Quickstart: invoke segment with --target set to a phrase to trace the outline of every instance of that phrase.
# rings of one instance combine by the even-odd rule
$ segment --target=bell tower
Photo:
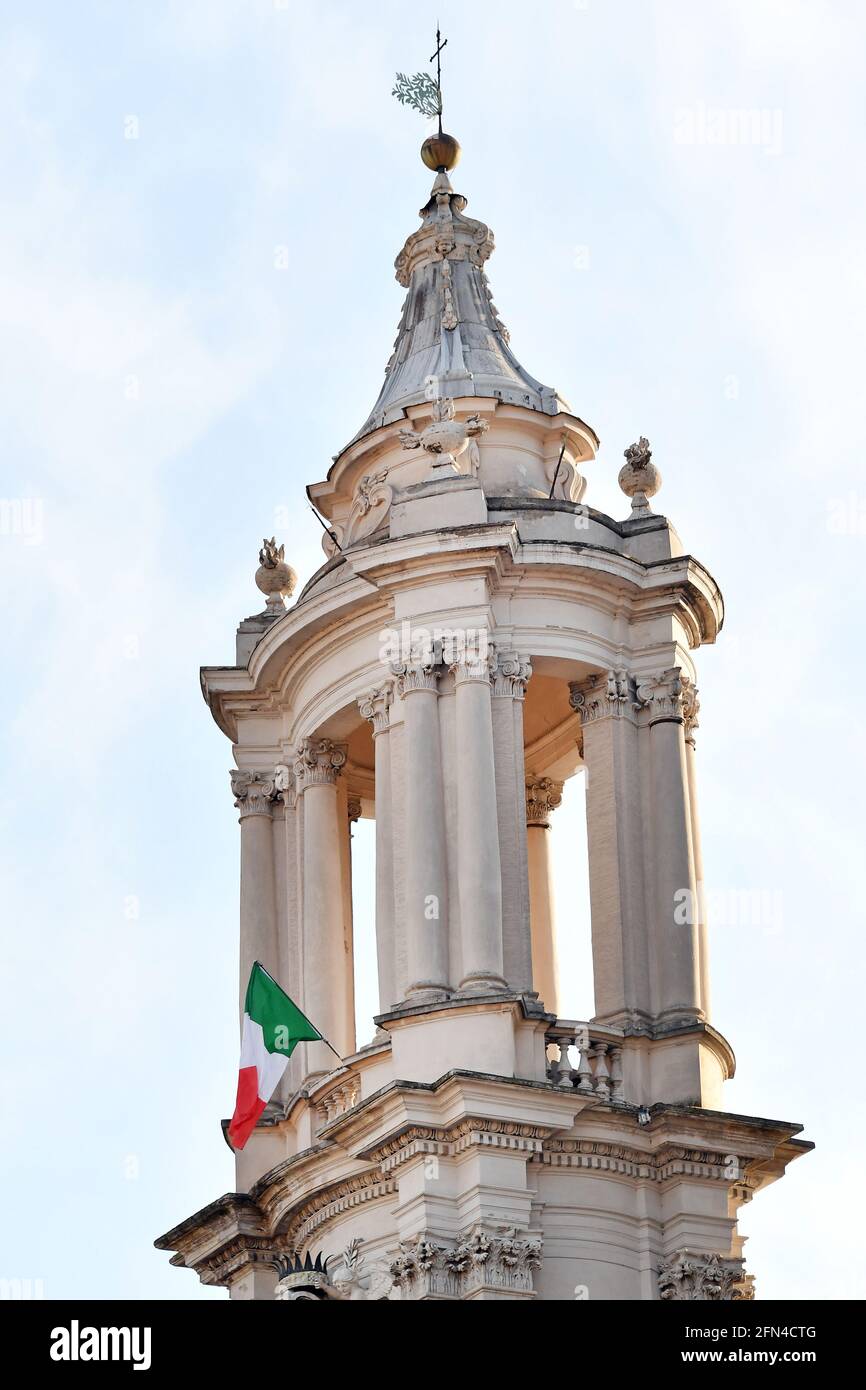
[[[711,1017],[695,752],[699,710],[694,653],[721,630],[724,604],[717,583],[651,503],[662,483],[646,438],[629,447],[619,480],[631,510],[619,521],[583,502],[599,440],[558,392],[533,378],[515,356],[485,273],[495,240],[449,179],[460,147],[441,131],[424,145],[434,185],[395,264],[406,298],[383,386],[365,423],[307,494],[326,522],[324,562],[291,604],[294,575],[270,541],[257,578],[268,606],[238,629],[236,666],[202,670],[204,698],[233,747],[232,790],[240,824],[241,994],[252,962],[259,959],[339,1052],[303,1042],[237,1163],[236,1191],[211,1203],[156,1242],[174,1261],[237,1298],[642,1300],[752,1297],[736,1222],[738,1209],[807,1148],[796,1125],[726,1113],[722,1093],[735,1056]],[[551,884],[549,823],[571,778],[585,777],[595,1014],[586,1021],[559,1018],[558,939],[576,928],[570,911],[556,919]],[[375,818],[375,925],[380,1010],[365,1035],[355,1038],[351,824],[360,816]]]

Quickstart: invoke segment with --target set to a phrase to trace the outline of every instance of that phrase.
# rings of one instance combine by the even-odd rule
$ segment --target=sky
[[[654,502],[723,587],[728,615],[718,644],[697,653],[701,706],[698,754],[706,879],[711,911],[714,1021],[738,1053],[726,1109],[802,1123],[818,1147],[741,1213],[747,1260],[762,1298],[864,1297],[861,1184],[863,935],[863,570],[866,547],[861,388],[866,328],[862,71],[866,12],[839,0],[557,0],[478,7],[322,0],[200,0],[115,4],[0,4],[0,406],[3,422],[0,528],[5,678],[0,689],[0,851],[4,888],[0,1179],[6,1192],[0,1273],[48,1297],[219,1298],[152,1248],[153,1238],[233,1186],[233,1165],[218,1126],[234,1102],[239,836],[229,790],[230,747],[200,699],[198,666],[232,662],[237,621],[262,607],[253,580],[261,537],[275,533],[304,583],[321,563],[320,532],[302,492],[362,424],[378,392],[403,301],[392,264],[430,188],[417,152],[428,126],[390,96],[395,72],[426,67],[438,15],[445,36],[445,122],[465,152],[452,180],[498,239],[488,275],[518,357],[535,376],[559,389],[603,440],[584,500],[620,519],[628,507],[615,482],[625,446],[647,434],[664,483]],[[552,823],[568,1017],[592,1011],[580,786],[573,785]],[[361,1029],[371,1017],[371,884],[360,873],[356,893]]]

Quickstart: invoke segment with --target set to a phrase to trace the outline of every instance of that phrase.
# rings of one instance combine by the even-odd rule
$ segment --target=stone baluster
[[[559,1066],[557,1081],[558,1085],[571,1089],[574,1083],[574,1075],[569,1056],[569,1047],[573,1045],[573,1040],[569,1037],[560,1036],[558,1040],[560,1053]]]
[[[579,1059],[577,1071],[577,1090],[582,1093],[592,1092],[594,1088],[593,1072],[589,1060],[590,1050],[584,1039],[579,1046]]]
[[[623,1074],[622,1065],[622,1048],[614,1046],[610,1046],[609,1053],[611,1061],[610,1072],[610,1085],[611,1099],[615,1100],[622,1099]]]
[[[606,1059],[608,1044],[599,1041],[595,1043],[591,1050],[591,1054],[595,1061],[594,1074],[594,1088],[597,1095],[603,1099],[607,1099],[610,1093],[609,1080],[609,1071]]]

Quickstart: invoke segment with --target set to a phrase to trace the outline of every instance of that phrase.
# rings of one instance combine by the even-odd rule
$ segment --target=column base
[[[408,987],[403,1002],[422,1003],[433,1003],[445,1001],[451,997],[452,991],[448,985],[430,982],[418,982]]]
[[[511,993],[510,988],[505,980],[501,976],[488,972],[479,972],[467,976],[461,981],[455,997],[462,998],[479,994],[490,994]]]

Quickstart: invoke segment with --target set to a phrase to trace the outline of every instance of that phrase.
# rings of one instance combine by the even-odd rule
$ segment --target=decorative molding
[[[360,797],[349,795],[347,803],[348,818],[350,825],[361,818],[362,810],[362,802]]]
[[[370,1202],[397,1194],[397,1183],[386,1177],[378,1169],[370,1169],[336,1183],[297,1202],[288,1216],[284,1215],[281,1220],[285,1244],[292,1249],[302,1248],[309,1240],[313,1233],[331,1220],[347,1211]]]
[[[752,1300],[754,1296],[754,1277],[745,1273],[742,1260],[726,1259],[714,1253],[696,1253],[684,1249],[664,1258],[658,1270],[659,1297],[663,1300],[686,1301],[721,1301]]]
[[[514,651],[502,649],[494,645],[490,677],[494,697],[508,697],[524,701],[528,682],[532,675],[531,660]]]
[[[373,737],[388,731],[389,727],[389,710],[393,700],[393,684],[389,682],[385,685],[371,690],[357,700],[358,707],[362,717],[369,721],[373,727]]]
[[[529,1159],[540,1154],[546,1137],[552,1132],[549,1126],[539,1126],[485,1117],[470,1117],[448,1127],[411,1125],[398,1134],[366,1151],[364,1156],[376,1163],[385,1175],[419,1156],[455,1157],[475,1147],[497,1148],[525,1153]]]
[[[293,771],[298,795],[311,786],[334,785],[339,774],[347,760],[347,746],[324,737],[306,737],[299,742],[296,749],[296,758]]]
[[[555,781],[548,777],[528,779],[525,784],[527,825],[548,828],[551,812],[560,806],[562,801],[563,782]]]
[[[551,1167],[580,1168],[605,1173],[616,1173],[626,1177],[660,1183],[684,1177],[699,1178],[724,1183],[731,1191],[735,1187],[751,1187],[754,1180],[741,1176],[746,1172],[749,1159],[727,1153],[666,1143],[653,1151],[644,1151],[631,1145],[584,1139],[552,1138],[544,1141],[542,1152],[531,1161]],[[740,1176],[735,1179],[730,1176],[732,1165]]]
[[[582,726],[603,718],[633,716],[641,707],[636,691],[635,679],[627,671],[610,669],[606,674],[596,674],[583,681],[569,682],[571,708],[580,714]]]
[[[542,1240],[538,1237],[518,1234],[517,1227],[510,1226],[488,1231],[480,1223],[459,1236],[453,1246],[442,1245],[423,1234],[410,1241],[400,1242],[399,1253],[390,1265],[390,1274],[402,1300],[416,1301],[430,1298],[465,1299],[485,1289],[506,1292],[514,1296],[534,1294],[533,1272],[542,1265]]]

